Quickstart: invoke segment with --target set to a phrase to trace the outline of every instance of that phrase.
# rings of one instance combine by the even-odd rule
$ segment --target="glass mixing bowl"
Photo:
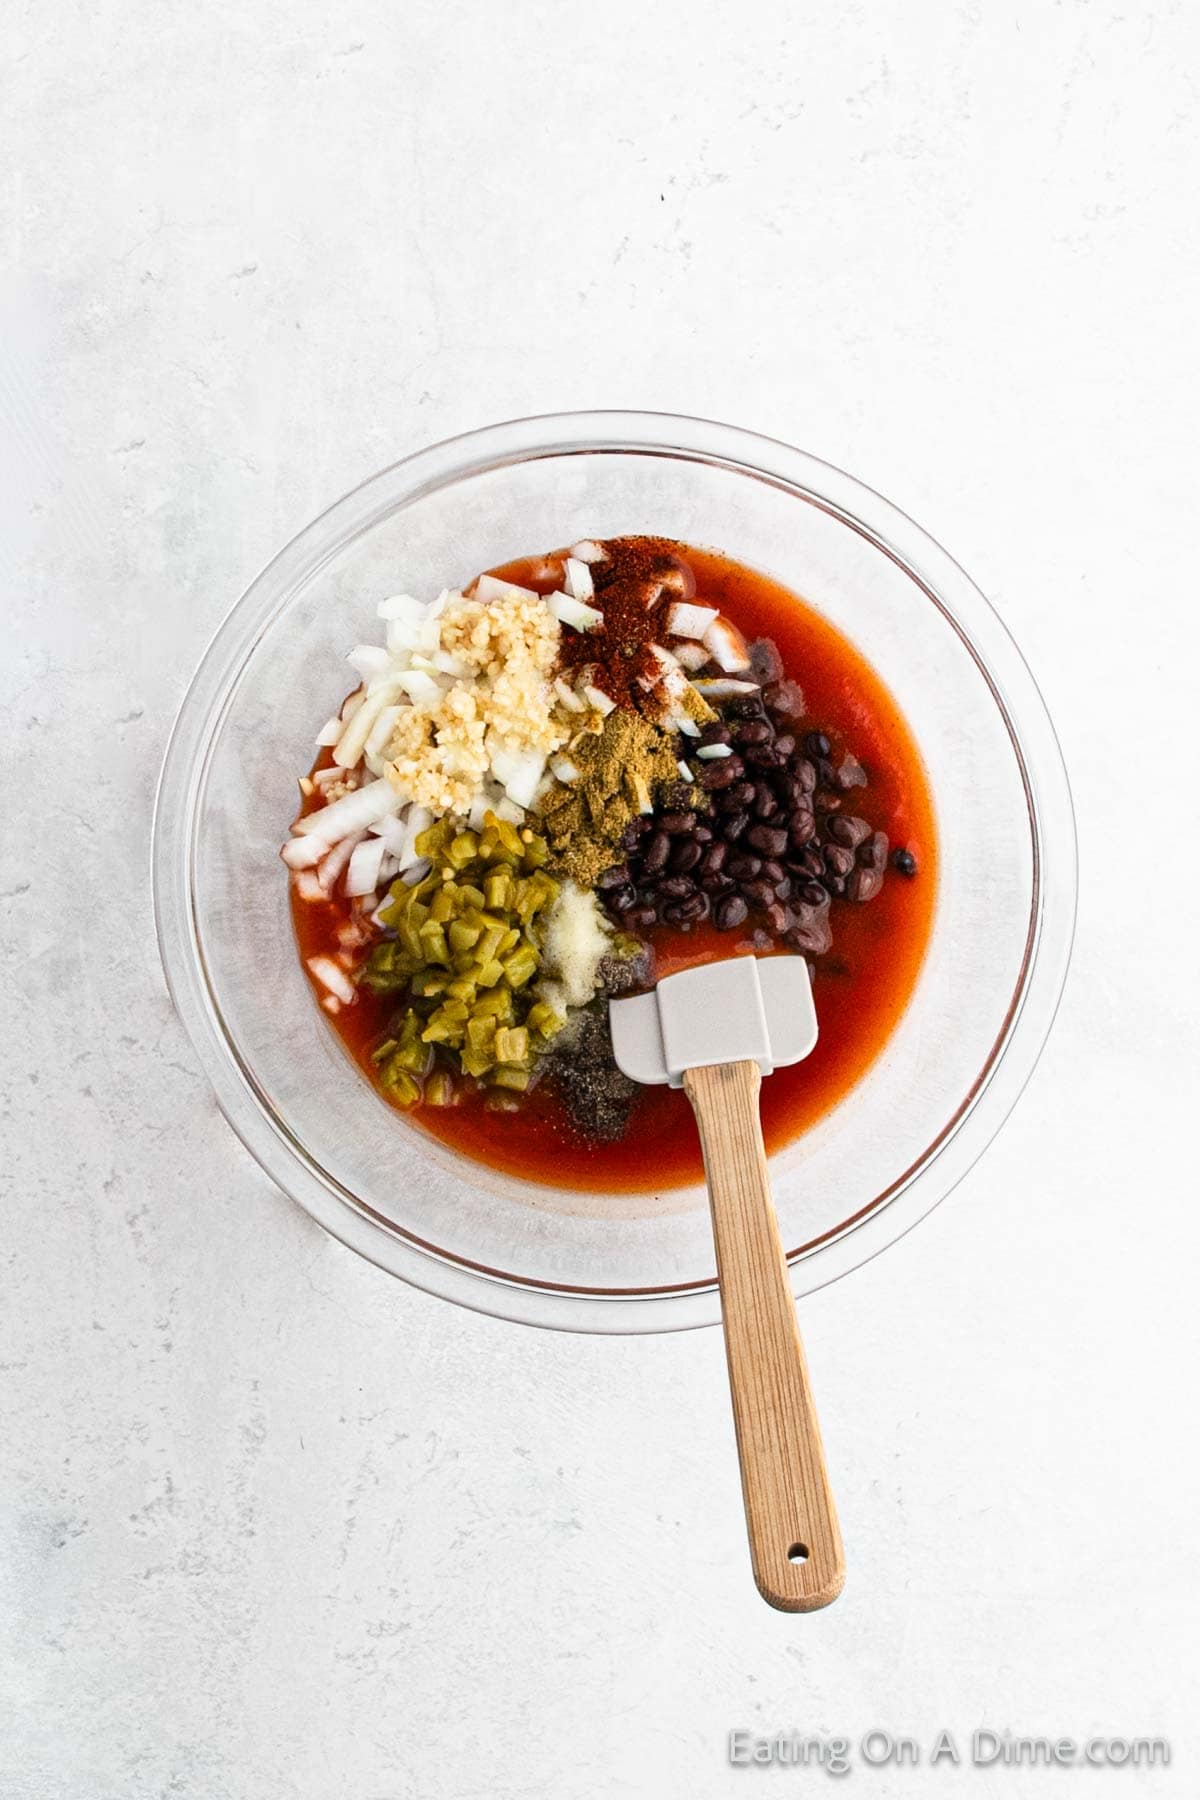
[[[295,776],[310,765],[313,734],[347,684],[345,652],[376,631],[375,602],[398,588],[427,595],[514,556],[589,537],[646,532],[715,547],[768,572],[820,610],[868,656],[906,715],[928,767],[940,835],[940,882],[930,948],[911,1003],[881,1057],[829,1116],[771,1160],[778,1215],[797,1295],[837,1278],[896,1240],[950,1191],[997,1130],[1030,1074],[1050,1026],[1067,968],[1075,910],[1075,844],[1069,786],[1049,717],[1025,663],[998,619],[957,563],[908,517],[849,476],[792,447],[714,422],[621,412],[551,416],[501,424],[433,446],[379,473],[308,526],[254,582],[218,631],[181,708],[162,771],[154,834],[155,908],[162,958],[171,994],[228,1121],[263,1169],[331,1233],[390,1272],[443,1297],[514,1320],[567,1329],[626,1332],[684,1328],[719,1318],[711,1233],[702,1189],[606,1195],[526,1185],[455,1155],[389,1109],[352,1065],[314,1000],[296,954],[279,846],[295,808]]]

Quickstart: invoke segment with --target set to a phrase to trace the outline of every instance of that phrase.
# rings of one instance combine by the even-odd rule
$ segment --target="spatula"
[[[786,1611],[812,1611],[834,1601],[844,1584],[844,1553],[771,1193],[759,1111],[761,1077],[810,1054],[817,1041],[817,1022],[807,964],[800,956],[740,956],[668,976],[650,993],[609,1002],[615,1062],[628,1076],[642,1083],[682,1086],[697,1116],[710,1199],[732,1401],[753,1570],[758,1589],[769,1604]]]

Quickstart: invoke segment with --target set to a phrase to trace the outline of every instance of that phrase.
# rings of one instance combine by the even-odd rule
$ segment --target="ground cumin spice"
[[[586,633],[563,632],[559,658],[564,667],[593,666],[591,681],[623,708],[642,708],[647,690],[661,673],[649,646],[664,642],[669,634],[665,618],[672,603],[692,597],[695,582],[677,546],[667,540],[639,537],[604,540],[607,561],[592,566],[597,608],[603,612],[603,623]]]
[[[607,716],[600,734],[582,734],[564,753],[580,772],[576,780],[556,784],[539,804],[536,828],[546,835],[553,862],[566,870],[581,887],[592,887],[600,874],[617,860],[617,845],[632,818],[648,810],[665,785],[679,780],[679,770],[670,735],[636,712],[618,707]]]

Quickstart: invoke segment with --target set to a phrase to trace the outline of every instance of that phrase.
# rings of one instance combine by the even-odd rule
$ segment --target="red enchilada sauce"
[[[936,844],[929,784],[914,741],[887,688],[852,644],[817,612],[775,581],[715,552],[677,546],[695,577],[697,603],[719,608],[749,640],[769,637],[780,650],[785,676],[800,683],[807,705],[805,725],[828,735],[834,764],[849,752],[865,766],[870,784],[853,792],[853,810],[916,862],[913,876],[892,869],[870,904],[833,903],[833,948],[812,960],[820,1038],[814,1053],[801,1064],[777,1071],[762,1085],[761,1108],[767,1150],[777,1150],[829,1112],[866,1072],[888,1040],[913,991],[929,937],[936,888]],[[598,1143],[581,1137],[551,1081],[535,1085],[517,1112],[487,1111],[483,1092],[467,1092],[455,1107],[416,1106],[406,1116],[452,1149],[523,1180],[586,1189],[649,1192],[704,1179],[695,1120],[683,1092],[662,1087],[642,1089],[634,1101],[627,1129],[618,1141]],[[756,922],[753,913],[741,930],[720,931],[707,921],[688,931],[657,924],[643,934],[654,948],[656,977],[731,954],[750,940]],[[329,1021],[369,1080],[372,1055],[396,1010],[395,995],[375,995],[363,986],[356,1003]],[[338,928],[349,918],[349,902],[303,903],[293,898],[293,920],[302,957],[336,952]],[[539,557],[506,564],[497,574],[546,592],[555,582],[537,579]]]

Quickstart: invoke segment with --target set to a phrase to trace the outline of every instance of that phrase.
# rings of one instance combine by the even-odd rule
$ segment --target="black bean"
[[[814,797],[813,803],[817,810],[826,813],[832,813],[840,809],[842,802],[839,795],[828,789],[818,789]]]
[[[709,845],[704,852],[701,866],[703,875],[716,874],[723,869],[728,853],[728,844],[719,841]]]
[[[643,838],[652,828],[650,819],[642,816],[638,816],[631,820],[625,829],[621,839],[621,847],[627,850],[635,849]]]
[[[744,766],[740,758],[734,754],[726,758],[706,762],[699,772],[697,778],[700,787],[707,791],[717,791],[730,788],[734,784],[739,782],[744,772]]]
[[[765,859],[761,866],[761,875],[773,884],[777,884],[785,878],[785,872],[781,863],[774,859]]]
[[[652,926],[657,921],[657,909],[652,906],[641,905],[635,908],[625,915],[624,922],[626,926],[636,930],[643,930]]]
[[[751,719],[738,724],[733,737],[739,747],[766,744],[772,740],[773,732],[769,723],[764,719]]]
[[[698,740],[699,745],[704,746],[715,744],[730,744],[733,740],[733,733],[729,727],[720,721],[703,727]]]
[[[765,916],[771,928],[777,935],[782,936],[790,924],[790,918],[787,908],[777,899],[765,908]]]
[[[793,847],[799,850],[812,841],[816,830],[816,821],[812,811],[804,808],[798,808],[789,814],[788,823],[789,838]]]
[[[635,907],[637,898],[635,890],[631,882],[608,890],[605,895],[605,903],[613,913],[627,913]]]
[[[829,836],[836,843],[855,850],[871,836],[872,829],[868,822],[857,816],[840,816],[830,819],[828,827]]]
[[[738,695],[728,701],[725,707],[726,717],[736,720],[758,719],[763,716],[762,702],[758,695]]]
[[[832,762],[827,758],[817,758],[814,765],[817,777],[817,783],[819,787],[832,788],[834,781],[834,768]]]
[[[866,867],[881,871],[887,866],[888,838],[884,832],[877,830],[859,850],[858,857],[861,864]],[[901,869],[900,863],[896,862],[896,868]]]
[[[630,870],[627,862],[614,865],[599,875],[596,882],[597,888],[602,891],[624,885],[630,881]]]
[[[658,830],[649,841],[642,860],[642,870],[645,875],[651,876],[662,870],[666,865],[670,851],[670,838],[663,832]]]
[[[769,819],[775,816],[779,811],[779,802],[765,781],[759,780],[755,785],[754,812],[759,819]]]
[[[672,836],[690,831],[696,822],[694,813],[682,811],[667,811],[658,816],[656,822],[658,830]]]
[[[745,898],[753,904],[760,908],[765,908],[775,903],[774,891],[770,883],[763,880],[757,880],[742,883],[742,892]]]
[[[847,877],[855,866],[855,858],[853,852],[841,845],[830,843],[824,847],[824,858],[827,866],[835,876]]]
[[[695,841],[702,844],[710,842],[715,834],[709,825],[697,824],[693,828],[691,834]]]
[[[722,800],[722,809],[730,811],[753,807],[756,791],[753,782],[743,780],[727,791]]]
[[[893,865],[901,875],[910,877],[916,874],[918,866],[916,858],[912,851],[904,846],[894,852],[892,857]]]
[[[748,916],[748,908],[745,900],[736,894],[728,894],[717,902],[714,914],[714,922],[720,930],[731,930],[742,924]]]
[[[788,833],[785,829],[765,824],[757,824],[750,827],[746,834],[747,843],[764,855],[777,858],[785,854],[788,847]]]
[[[819,909],[829,905],[829,895],[824,885],[815,881],[803,884],[799,887],[797,896],[800,901],[809,906]]]
[[[772,712],[791,721],[798,721],[804,718],[807,709],[803,693],[798,684],[790,679],[779,681],[767,687],[764,692],[764,699]]]
[[[799,782],[804,793],[810,794],[815,790],[817,783],[816,769],[813,763],[807,759],[803,759],[795,763],[791,772]]]
[[[724,814],[720,822],[720,830],[723,838],[730,842],[734,842],[741,837],[749,824],[750,816],[744,809]]]
[[[702,875],[700,879],[700,885],[703,891],[707,892],[714,900],[719,896],[731,893],[737,885],[728,875],[721,873],[709,875]]]
[[[845,896],[847,883],[845,877],[831,874],[828,883],[830,893],[833,897],[840,898]]]
[[[879,892],[883,884],[884,877],[882,871],[860,866],[852,873],[847,885],[847,895],[850,900],[856,902],[866,902],[872,900]]]
[[[663,919],[671,924],[683,925],[697,922],[707,916],[710,904],[707,894],[695,893],[688,898],[667,906],[663,912]]]
[[[762,865],[760,857],[746,854],[740,854],[729,858],[726,864],[727,872],[737,881],[752,880],[760,874]]]
[[[830,739],[818,730],[807,733],[805,740],[805,746],[810,755],[815,758],[828,758],[831,748]]]
[[[786,763],[786,757],[776,746],[765,744],[747,747],[744,752],[744,760],[747,765],[756,769],[782,769]]]
[[[675,839],[669,866],[670,870],[674,873],[686,874],[693,870],[700,861],[703,854],[703,846],[692,837]]]
[[[772,640],[764,638],[752,641],[748,646],[748,653],[750,657],[750,675],[761,683],[767,685],[778,682],[783,675],[783,661],[778,649]]]
[[[791,758],[796,748],[796,738],[790,733],[778,735],[775,741],[775,749],[785,758]]]
[[[861,762],[851,754],[847,754],[837,768],[834,777],[834,784],[844,792],[856,787],[865,787],[868,783],[867,773]]]
[[[816,848],[808,848],[801,853],[798,859],[799,864],[802,870],[815,880],[820,880],[824,874],[825,870],[824,859]]]
[[[682,900],[688,898],[695,893],[695,882],[687,875],[679,873],[667,877],[660,882],[658,892],[665,900]]]
[[[830,947],[833,938],[827,922],[824,918],[805,923],[797,924],[788,930],[785,940],[791,948],[813,955],[824,955]]]

